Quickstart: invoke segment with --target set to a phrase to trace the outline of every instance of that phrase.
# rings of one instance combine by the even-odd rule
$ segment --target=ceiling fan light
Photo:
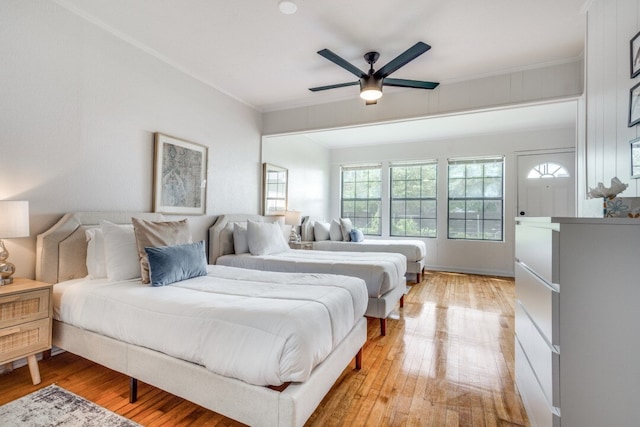
[[[382,79],[375,79],[371,77],[360,79],[360,84],[361,88],[360,97],[367,101],[374,101],[380,99],[382,96]]]
[[[360,93],[360,97],[365,100],[370,101],[378,100],[382,97],[382,93],[379,89],[375,88],[370,88],[368,89],[362,89]]]

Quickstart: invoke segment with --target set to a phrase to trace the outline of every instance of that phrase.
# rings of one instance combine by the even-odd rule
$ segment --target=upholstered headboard
[[[133,217],[156,221],[163,220],[163,215],[156,213],[124,212],[77,212],[65,214],[53,227],[37,236],[36,257],[36,280],[51,283],[56,283],[66,280],[85,277],[87,275],[86,262],[87,245],[85,233],[86,229],[99,226],[101,220],[105,220],[119,224],[130,224]]]
[[[280,216],[264,216],[248,214],[229,214],[220,216],[209,230],[209,264],[215,265],[218,257],[234,253],[233,236],[234,223],[245,223],[249,220],[260,222],[278,222],[283,223],[284,218]]]

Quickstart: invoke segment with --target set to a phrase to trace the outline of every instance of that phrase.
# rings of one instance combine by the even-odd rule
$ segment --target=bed
[[[375,252],[390,252],[403,254],[406,258],[407,263],[406,270],[408,274],[415,274],[417,283],[421,282],[425,267],[426,251],[426,246],[424,241],[416,239],[364,239],[360,241],[352,241],[348,235],[352,228],[350,220],[345,223],[343,219],[337,219],[327,222],[311,218],[305,217],[301,226],[301,232],[302,240],[312,242],[313,250],[334,251]],[[315,229],[319,230],[317,239]],[[324,224],[316,226],[316,222]]]
[[[274,217],[241,214],[221,215],[209,230],[209,263],[214,264],[266,271],[339,274],[361,278],[366,282],[369,296],[367,308],[365,315],[380,319],[381,336],[386,334],[386,319],[398,302],[402,308],[404,296],[407,290],[406,281],[406,256],[396,253],[370,252],[333,252],[309,250],[294,250],[287,247],[275,252],[268,251],[265,255],[257,254],[247,249],[239,249],[236,243],[238,227],[247,227],[249,223],[266,223],[274,221]]]
[[[132,216],[153,221],[169,221],[156,214],[116,213],[75,213],[65,215],[57,224],[37,237],[36,279],[54,284],[54,345],[130,376],[133,384],[140,380],[246,424],[260,426],[302,426],[354,356],[358,369],[361,361],[361,349],[366,339],[366,320],[363,316],[367,303],[366,287],[362,280],[346,276],[270,273],[216,266],[206,266],[206,274],[166,286],[152,287],[142,283],[140,279],[88,279],[86,230],[96,228],[103,218],[119,225],[129,223]],[[186,342],[185,330],[197,331],[192,344]],[[265,355],[257,363],[255,354]],[[265,371],[256,367],[265,364]]]

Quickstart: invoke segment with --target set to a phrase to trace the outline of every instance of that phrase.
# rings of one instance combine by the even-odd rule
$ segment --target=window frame
[[[504,242],[505,232],[504,228],[505,224],[504,218],[505,206],[505,160],[504,156],[489,156],[485,157],[463,158],[448,159],[447,172],[447,238],[451,240],[479,241],[488,242]],[[500,196],[487,196],[487,183],[495,180],[498,176],[488,176],[484,166],[492,163],[500,163]],[[499,213],[500,231],[499,238],[487,238],[487,225],[498,221],[498,218],[487,218],[487,206],[491,206],[491,202],[499,202],[500,206]],[[457,237],[452,235],[452,221],[460,222],[460,219],[452,218],[452,204],[457,204],[464,201],[464,216],[462,220],[464,224],[464,237]],[[482,165],[483,171],[481,176],[469,176],[468,172],[470,168],[465,166],[464,177],[452,177],[452,166],[463,165]],[[469,202],[482,205],[482,219],[469,219]],[[452,179],[464,181],[464,196],[451,196],[452,184]],[[481,195],[469,195],[470,191],[468,185],[470,181],[480,179],[482,182]],[[473,223],[482,226],[482,230],[477,237],[469,237],[468,224]]]
[[[389,236],[394,237],[438,238],[437,218],[438,176],[438,159],[428,159],[430,160],[416,161],[390,162],[388,166],[389,172],[389,193],[388,197],[389,203]],[[424,166],[430,166],[434,167],[433,178],[425,178],[420,170],[419,197],[406,197],[407,183],[411,181],[417,181],[417,179],[411,179],[397,180],[405,182],[405,196],[402,197],[394,195],[394,181],[394,168],[426,167]],[[419,202],[419,216],[411,220],[415,224],[416,219],[418,220],[418,234],[407,234],[407,202]],[[405,215],[398,217],[394,216],[394,202],[405,201]],[[404,234],[395,234],[394,220],[405,220],[405,229]],[[433,196],[423,196],[425,179],[433,182]],[[423,202],[432,202],[433,206],[432,211],[433,215],[429,217],[423,215]],[[424,224],[432,221],[433,234],[423,234]]]
[[[364,235],[377,236],[382,236],[382,205],[383,201],[382,194],[383,189],[382,182],[382,163],[372,163],[370,164],[360,164],[342,165],[340,169],[340,215],[344,218],[350,218],[354,227],[362,231]],[[354,182],[354,197],[345,198],[345,173],[354,172],[356,179],[348,182]],[[379,178],[377,181],[368,179],[363,181],[357,179],[358,171],[366,171],[377,170]],[[357,197],[358,182],[367,182],[367,197]],[[355,204],[361,204],[366,202],[366,216],[357,215],[358,210]],[[371,197],[369,186],[373,182],[378,182],[377,197]],[[377,211],[371,216],[371,204],[377,204]],[[354,207],[346,212],[344,206],[349,203],[353,203]],[[377,230],[372,230],[377,221]]]

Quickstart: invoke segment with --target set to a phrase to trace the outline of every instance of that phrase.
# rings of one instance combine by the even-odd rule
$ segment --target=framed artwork
[[[631,178],[640,178],[640,137],[630,141],[631,153]]]
[[[640,74],[640,31],[630,40],[630,72],[631,78],[633,78]]]
[[[629,121],[628,126],[630,127],[635,125],[640,122],[640,82],[634,86],[630,89],[629,104]]]
[[[155,133],[154,168],[154,185],[153,198],[154,212],[173,214],[202,215],[206,209],[207,154],[207,147],[202,145],[176,138],[160,133]]]
[[[267,163],[263,163],[263,215],[285,215],[287,207],[288,173],[288,170],[284,168]]]

